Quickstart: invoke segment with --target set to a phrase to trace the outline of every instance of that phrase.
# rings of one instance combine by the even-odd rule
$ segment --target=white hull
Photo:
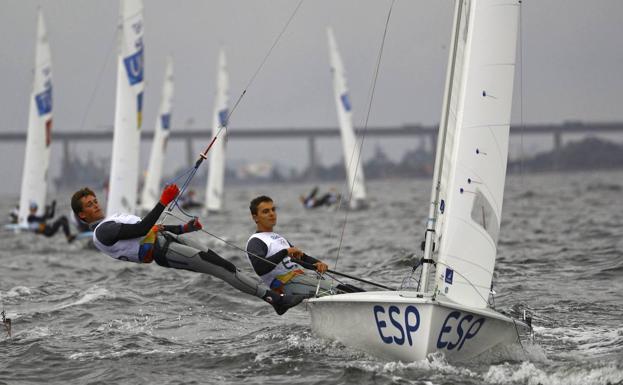
[[[308,308],[311,314],[312,330],[322,337],[338,341],[346,345],[386,360],[409,362],[425,359],[429,353],[442,352],[449,361],[462,361],[478,355],[496,346],[516,343],[519,339],[519,334],[529,333],[529,327],[523,322],[515,320],[489,309],[474,309],[459,305],[449,301],[435,300],[429,297],[417,298],[415,292],[367,292],[328,296],[308,300]]]

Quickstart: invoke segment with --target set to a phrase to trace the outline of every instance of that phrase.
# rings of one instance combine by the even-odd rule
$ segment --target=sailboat
[[[143,76],[144,72],[143,19],[142,13],[143,9],[142,0],[120,0],[119,50],[117,64],[117,83],[115,113],[115,117],[107,209],[107,216],[116,213],[134,213],[136,208],[139,166],[140,132],[142,117],[143,94],[144,84]]]
[[[169,136],[174,87],[173,66],[172,57],[167,57],[164,82],[162,92],[162,96],[152,144],[148,167],[141,197],[141,209],[145,211],[149,211],[155,206],[159,199],[161,191],[161,178],[163,167],[163,163],[166,152],[167,144]]]
[[[344,67],[333,32],[332,27],[327,28],[329,52],[335,100],[339,122],[345,163],[348,191],[350,198],[349,204],[351,209],[360,209],[366,207],[366,192],[364,183],[364,175],[360,160],[361,148],[361,143],[357,141],[353,128],[352,117],[352,107],[347,87]]]
[[[223,208],[223,199],[225,168],[225,157],[226,131],[222,131],[220,140],[215,141],[210,152],[208,177],[207,181],[205,211],[208,212],[220,212]],[[228,123],[229,79],[226,67],[226,58],[224,50],[222,48],[219,53],[217,76],[217,89],[214,108],[213,119],[213,137],[216,137],[221,128],[226,129]]]
[[[421,360],[434,352],[442,352],[451,361],[466,360],[499,345],[514,344],[520,335],[530,331],[529,323],[509,317],[494,310],[489,302],[500,224],[507,158],[520,0],[456,0],[454,23],[439,134],[429,215],[427,222],[423,264],[418,288],[403,287],[397,291],[379,291],[327,296],[309,300],[312,328],[319,335],[336,340],[384,359],[407,361]]]
[[[22,179],[17,228],[28,228],[27,218],[29,214],[29,208],[32,203],[36,204],[38,208],[37,215],[42,215],[45,209],[51,138],[53,105],[52,100],[52,73],[50,49],[42,11],[38,9],[38,20],[33,88],[30,98],[29,117],[23,174]]]

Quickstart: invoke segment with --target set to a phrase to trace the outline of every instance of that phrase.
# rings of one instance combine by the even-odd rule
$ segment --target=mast
[[[166,62],[166,66],[160,106],[155,128],[148,168],[142,193],[141,200],[141,208],[147,211],[152,209],[158,201],[161,190],[161,177],[163,169],[163,164],[170,132],[170,126],[174,88],[173,63],[172,58],[168,56]]]
[[[38,17],[37,35],[35,49],[35,63],[33,85],[32,91],[30,96],[29,117],[25,155],[20,196],[20,201],[18,221],[20,225],[27,226],[27,218],[29,214],[29,207],[32,202],[38,205],[37,215],[42,215],[45,209],[52,125],[52,73],[50,48],[42,11],[39,7]]]
[[[115,114],[115,120],[107,212],[107,216],[116,213],[135,213],[138,182],[139,166],[140,130],[142,121],[144,58],[143,33],[142,0],[120,0],[120,44],[117,65],[117,84]]]
[[[217,212],[223,210],[223,200],[225,169],[225,153],[227,118],[229,113],[228,108],[229,77],[227,72],[225,51],[222,48],[219,53],[219,57],[217,75],[217,89],[214,108],[212,137],[216,136],[222,128],[220,138],[214,142],[210,155],[208,177],[206,189],[206,201],[205,208],[206,212]]]
[[[435,235],[435,231],[437,220],[439,201],[439,196],[441,185],[441,178],[448,125],[448,120],[450,105],[449,100],[455,79],[455,75],[458,45],[457,40],[460,34],[459,29],[459,17],[463,4],[463,0],[455,0],[454,20],[451,38],[452,45],[450,50],[446,75],[446,85],[444,93],[442,108],[442,113],[438,130],[437,142],[430,203],[425,235],[424,256],[420,280],[420,291],[424,292],[428,292],[429,271],[433,258]]]

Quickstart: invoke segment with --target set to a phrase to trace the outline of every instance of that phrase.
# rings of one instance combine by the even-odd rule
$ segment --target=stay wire
[[[369,92],[367,111],[362,134],[359,146],[360,151],[357,157],[356,165],[359,165],[361,161],[361,156],[366,134],[367,132],[369,119],[374,98],[376,84],[378,76],[385,43],[389,24],[395,0],[392,0],[387,15],[382,40],[377,58],[373,79]],[[344,220],[340,235],[334,268],[337,269],[346,226],[348,222],[348,218],[350,210],[350,204],[353,194],[353,189],[350,189],[348,203],[345,211]],[[351,163],[352,163],[355,151],[353,150],[349,164],[349,169]],[[356,179],[357,167],[353,176],[353,184]]]
[[[248,251],[242,248],[235,244],[228,241],[223,238],[208,231],[202,228],[198,231],[205,233],[229,246],[255,258],[276,266],[279,264],[269,260],[269,259]],[[344,283],[343,281],[335,277],[335,274],[340,274],[344,275],[343,273],[335,272],[326,272],[322,274],[316,273],[314,275],[328,276],[331,279],[340,283]],[[365,280],[361,278],[350,276],[345,277],[362,282],[367,283],[371,285],[382,286],[373,282]],[[181,221],[185,220],[179,217],[172,213],[169,214],[169,215]],[[309,273],[304,271],[304,275],[310,275]]]
[[[88,115],[95,98],[97,92],[101,84],[101,80],[110,60],[111,55],[116,44],[115,43],[117,39],[117,34],[116,27],[113,37],[112,41],[104,62],[99,73],[96,83],[96,85],[89,99],[82,119],[80,125],[80,129],[85,129],[84,125],[86,121]]]
[[[179,193],[174,200],[169,206],[160,223],[163,222],[177,204],[178,200],[184,193],[187,187],[197,171],[203,160],[207,159],[207,154],[214,143],[219,137],[223,130],[227,131],[227,126],[233,113],[237,108],[250,87],[254,82],[268,60],[270,56],[301,7],[304,1],[305,0],[299,0],[298,4],[291,13],[288,19],[273,42],[271,46],[263,58],[261,62],[249,80],[247,84],[228,113],[224,123],[219,124],[217,133],[214,136],[205,150],[201,153],[192,170],[180,189]],[[185,215],[189,215],[182,210],[181,210]]]

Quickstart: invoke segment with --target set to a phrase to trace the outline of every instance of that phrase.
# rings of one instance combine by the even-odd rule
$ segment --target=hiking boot
[[[288,309],[289,309],[297,305],[305,299],[306,297],[302,295],[291,295],[279,294],[270,290],[269,289],[263,299],[267,302],[271,304],[278,315],[282,315],[286,313]]]

